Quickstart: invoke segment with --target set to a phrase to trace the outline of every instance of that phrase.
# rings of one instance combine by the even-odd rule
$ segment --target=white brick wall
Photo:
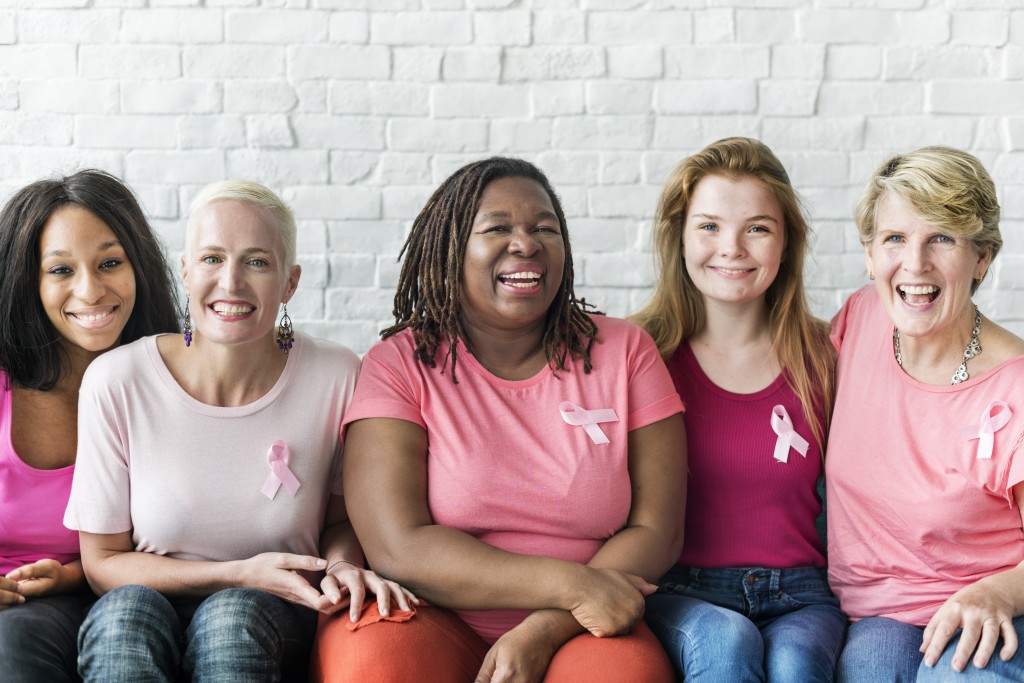
[[[545,168],[563,197],[573,237],[580,293],[611,313],[623,315],[643,302],[651,282],[650,223],[661,184],[679,159],[724,135],[759,136],[779,153],[811,210],[817,237],[808,276],[817,312],[827,317],[864,278],[862,258],[849,215],[867,174],[888,154],[935,142],[966,148],[982,157],[999,184],[1006,246],[979,298],[986,313],[1024,334],[1024,0],[0,0],[0,198],[35,178],[93,165],[123,176],[134,186],[174,259],[182,247],[184,210],[195,191],[208,180],[247,176],[276,188],[292,203],[300,220],[299,253],[305,272],[292,311],[298,326],[365,351],[388,320],[398,267],[395,261],[410,222],[432,189],[460,164],[493,153],[525,156]]]

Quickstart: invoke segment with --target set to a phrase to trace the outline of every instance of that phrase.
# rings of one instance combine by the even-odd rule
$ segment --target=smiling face
[[[984,275],[990,262],[990,253],[980,252],[972,240],[948,234],[920,218],[909,202],[896,194],[886,194],[879,199],[875,215],[875,236],[865,247],[866,264],[869,272],[874,275],[876,289],[890,317],[901,334],[922,339],[956,336],[959,328],[965,327],[969,330],[974,318],[971,296],[972,282]]]
[[[551,199],[541,185],[530,179],[519,177],[503,177],[490,182],[484,189],[466,246],[463,270],[463,293],[461,307],[464,324],[471,329],[514,330],[544,324],[547,312],[562,286],[565,252],[561,229]]]
[[[252,203],[234,200],[218,200],[210,203],[195,216],[195,228],[182,263],[185,288],[189,296],[192,318],[200,339],[217,343],[234,344],[258,341],[273,335],[280,304],[289,300],[297,287],[300,271],[299,265],[288,269],[284,263],[284,251],[279,231],[270,223],[264,211]]]
[[[784,215],[779,203],[763,183],[749,176],[735,179],[719,175],[709,175],[698,182],[692,193],[683,229],[683,257],[687,273],[704,298],[705,304],[747,305],[754,301],[763,305],[765,293],[777,276],[786,244]]]
[[[89,210],[70,203],[52,214],[41,232],[39,244],[40,261],[39,294],[46,315],[61,338],[61,343],[66,349],[78,348],[91,353],[98,353],[116,346],[134,307],[136,290],[134,272],[123,247],[110,227]]]

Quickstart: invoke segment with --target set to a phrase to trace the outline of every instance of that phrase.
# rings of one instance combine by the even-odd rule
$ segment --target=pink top
[[[625,526],[631,505],[627,440],[629,432],[680,412],[683,407],[650,337],[636,326],[623,320],[595,316],[601,340],[592,347],[593,372],[584,375],[580,361],[555,374],[548,365],[530,380],[508,381],[493,376],[460,344],[456,385],[440,365],[433,369],[414,359],[412,334],[408,330],[376,344],[365,357],[353,405],[345,417],[345,424],[364,418],[385,417],[406,420],[424,428],[428,436],[428,505],[435,523],[460,529],[491,545],[515,553],[552,557],[587,563],[607,539]],[[489,643],[519,623],[528,611],[459,611],[460,616]],[[596,424],[610,443],[596,444],[585,427],[566,423],[561,412],[567,402],[588,411],[613,409],[617,420]],[[448,348],[441,346],[437,357],[443,357]]]
[[[179,385],[161,357],[155,337],[146,337],[108,352],[93,361],[83,379],[79,404],[78,468],[64,519],[66,526],[97,535],[131,531],[135,550],[181,559],[222,561],[248,558],[267,550],[317,556],[330,494],[342,495],[340,425],[352,396],[359,365],[358,357],[345,347],[298,332],[281,376],[266,394],[248,405],[225,407],[207,405],[192,397]],[[271,470],[272,455],[282,454],[282,445],[288,448],[287,468],[300,486],[291,492]]]
[[[14,451],[11,439],[12,411],[12,397],[6,373],[0,370],[0,575],[4,575],[16,568],[43,559],[54,559],[63,564],[79,559],[79,534],[63,527],[62,520],[69,495],[75,465],[53,470],[39,470],[26,465]]]
[[[880,615],[913,625],[925,625],[952,593],[978,580],[1013,567],[1024,560],[1024,530],[1011,488],[1024,480],[1024,458],[1018,457],[1024,429],[1024,356],[1011,359],[956,386],[927,386],[906,375],[893,359],[893,325],[873,288],[865,288],[853,294],[833,321],[833,340],[839,350],[837,399],[830,431],[827,466],[829,581],[845,612],[855,619]],[[995,432],[991,459],[979,459],[979,439],[961,440],[961,429],[978,426],[992,401],[1003,400],[1013,412],[1009,422]]]
[[[766,388],[750,394],[734,394],[715,385],[702,370],[688,343],[683,343],[666,363],[675,385],[688,410],[685,415],[689,469],[685,544],[678,564],[704,568],[743,567],[787,568],[825,565],[824,550],[814,524],[822,505],[816,493],[816,483],[822,469],[821,454],[805,419],[801,403],[781,374]],[[805,458],[791,449],[784,464],[773,457],[777,437],[770,424],[774,406],[783,405],[796,430],[809,444]]]

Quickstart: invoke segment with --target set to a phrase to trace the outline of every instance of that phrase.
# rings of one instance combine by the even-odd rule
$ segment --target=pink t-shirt
[[[216,407],[196,400],[178,384],[160,356],[155,337],[147,337],[103,354],[90,365],[83,379],[79,404],[78,464],[64,521],[69,528],[100,535],[131,531],[135,550],[189,560],[237,561],[269,550],[317,556],[330,494],[342,494],[340,424],[354,390],[360,359],[345,347],[298,332],[284,369],[271,390],[247,406]],[[288,449],[287,466],[300,485],[293,493],[271,476],[270,459],[279,443]]]
[[[706,568],[739,567],[785,567],[825,566],[824,550],[814,522],[822,508],[815,486],[822,469],[821,455],[804,415],[803,407],[782,374],[765,389],[747,394],[730,393],[714,384],[701,368],[688,343],[682,343],[666,365],[687,408],[685,415],[689,469],[685,544],[678,564]],[[797,433],[809,443],[805,457],[791,449],[784,464],[773,456],[777,439],[770,423],[774,406],[783,405]]]
[[[427,457],[429,510],[435,523],[463,530],[487,544],[512,552],[587,563],[607,539],[625,526],[631,505],[627,440],[629,432],[680,412],[683,407],[650,336],[626,321],[596,316],[600,341],[593,346],[591,374],[584,374],[580,361],[555,374],[548,365],[530,380],[508,381],[493,376],[460,344],[457,369],[458,385],[440,367],[432,368],[413,358],[413,336],[408,330],[376,344],[365,357],[353,404],[344,423],[366,418],[385,417],[406,420],[426,429],[429,445]],[[491,643],[526,617],[524,610],[459,611],[459,615],[484,639]],[[597,424],[610,443],[596,444],[584,427],[567,424],[560,411],[566,401],[587,411],[614,410],[616,420]],[[437,357],[442,358],[448,348],[441,346]]]
[[[923,385],[904,373],[893,358],[893,325],[873,288],[865,288],[853,294],[833,321],[833,340],[839,350],[837,399],[831,425],[827,463],[829,581],[845,612],[855,619],[878,616],[923,626],[954,592],[980,579],[1016,566],[1024,559],[1024,530],[1011,488],[1024,480],[1024,458],[1018,456],[1024,433],[1024,356],[1009,360],[956,386]],[[961,441],[961,429],[979,426],[992,400],[1004,401],[1013,413],[1008,423],[995,433],[991,459],[979,459],[979,439]]]
[[[12,411],[12,396],[6,374],[0,370],[0,575],[4,575],[16,568],[43,559],[53,559],[63,564],[79,559],[79,545],[78,534],[63,527],[62,520],[69,496],[74,469],[74,465],[53,470],[39,470],[26,465],[14,451],[11,439]]]

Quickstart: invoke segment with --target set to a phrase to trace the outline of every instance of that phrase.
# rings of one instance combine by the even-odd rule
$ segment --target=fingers
[[[350,601],[349,605],[350,619],[353,622],[357,622],[362,611],[366,590],[360,576],[360,579],[348,584],[350,593]],[[386,617],[387,611],[382,609],[381,614]]]
[[[52,559],[44,559],[16,568],[7,574],[7,578],[15,582],[41,578],[55,578],[61,567],[60,563]]]
[[[324,559],[312,556],[287,553],[277,553],[277,566],[283,569],[296,570],[302,570],[314,572],[324,570],[328,564]]]
[[[1012,621],[1007,619],[1001,623],[1000,628],[1003,638],[1004,644],[999,653],[1000,658],[1004,661],[1008,661],[1013,657],[1017,650],[1018,646],[1018,637]]]
[[[973,659],[971,660],[975,667],[981,669],[987,666],[994,651],[1000,634],[1000,627],[999,620],[994,617],[990,617],[981,625],[981,633]],[[969,650],[966,657],[970,656]]]
[[[493,649],[487,653],[480,670],[474,680],[474,683],[491,683],[495,669],[495,658],[493,654]]]
[[[25,597],[13,591],[9,590],[0,589],[0,608],[21,604],[25,602]]]
[[[651,595],[657,591],[657,586],[636,575],[623,573],[627,580],[645,596]]]
[[[927,666],[934,666],[941,656],[956,628],[948,625],[940,618],[941,609],[933,618],[926,629],[920,651],[924,652],[924,661]]]
[[[978,644],[982,634],[982,625],[973,621],[964,624],[951,661],[952,667],[956,672],[962,672],[966,666],[971,656]],[[991,653],[991,649],[985,657],[986,662]]]

